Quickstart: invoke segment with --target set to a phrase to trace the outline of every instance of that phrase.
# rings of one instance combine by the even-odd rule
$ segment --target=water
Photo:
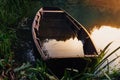
[[[119,12],[120,14],[120,6],[119,8],[120,3],[119,1],[113,0],[108,1],[108,0],[105,1],[97,0],[92,1],[88,0],[82,1],[86,3],[83,3],[78,0],[72,1],[74,0],[66,0],[69,2],[64,2],[64,4],[61,4],[63,2],[58,2],[59,4],[57,5],[53,5],[56,6],[60,7],[64,9],[70,14],[77,20],[91,33],[91,37],[93,40],[95,44],[98,51],[99,53],[104,47],[105,49],[105,46],[111,42],[112,42],[112,43],[109,48],[108,50],[109,50],[107,54],[104,56],[106,56],[114,50],[120,46],[120,16]],[[120,59],[119,58],[117,59],[112,63],[110,65],[111,70],[114,69],[120,68],[118,67],[120,66],[119,63]],[[114,53],[114,54],[110,56],[108,60],[109,62],[115,58],[119,56],[120,49],[119,51],[118,49],[118,51]]]
[[[94,0],[94,1],[90,3],[92,4],[89,3],[86,5],[75,4],[67,5],[67,9],[65,6],[65,9],[76,19],[91,33],[91,37],[93,41],[94,42],[98,52],[99,54],[100,50],[101,50],[105,48],[105,46],[111,42],[113,42],[108,49],[109,50],[105,56],[107,56],[109,54],[114,50],[120,46],[120,17],[119,19],[120,13],[119,15],[120,10],[118,6],[120,6],[118,5],[120,4],[115,1],[111,2],[113,1],[102,1],[104,2],[100,1],[98,6],[96,2],[98,0]],[[118,69],[120,68],[119,66],[120,58],[117,59],[113,62],[110,64],[110,70],[113,71],[113,69]],[[120,55],[120,50],[119,50],[116,52],[108,58],[108,62],[109,62]],[[113,8],[111,5],[115,5],[117,6]]]
[[[108,50],[107,54],[103,57],[105,57],[111,53],[113,51],[119,47],[120,47],[120,28],[116,28],[112,26],[106,26],[104,25],[99,28],[94,27],[92,31],[91,32],[91,36],[96,46],[96,47],[98,50],[99,51],[104,49],[106,45],[110,43],[111,41],[112,43],[107,50]],[[109,67],[110,70],[109,71],[111,72],[115,70],[119,70],[120,66],[119,64],[120,62],[120,57],[119,59],[120,53],[120,49],[117,51],[109,57],[108,56],[108,60],[106,60],[106,62],[101,66],[103,66],[109,62],[113,60],[115,60],[109,65],[110,69]],[[106,67],[105,69],[107,70]],[[118,59],[115,59],[116,58]]]
[[[74,39],[72,38],[66,41],[56,41],[55,39],[51,40],[47,41],[49,42],[44,42],[43,47],[44,45],[45,50],[44,48],[43,51],[47,50],[49,54],[49,57],[54,58],[61,58],[72,57],[70,58],[75,57],[84,57],[83,46],[81,41],[80,41],[76,38]]]
[[[67,18],[65,17],[63,13],[44,13],[43,16],[43,20],[42,18],[39,32],[40,36],[42,51],[43,49],[44,53],[48,54],[49,58],[62,58],[71,57],[69,58],[76,57],[84,57],[83,46],[83,45],[80,39],[78,39],[78,32],[75,28],[73,24],[69,22]],[[51,15],[46,15],[49,14]]]
[[[35,60],[34,52],[33,47],[32,37],[31,33],[31,29],[32,21],[34,21],[30,18],[24,18],[19,24],[16,34],[17,36],[17,44],[14,48],[15,54],[15,59],[16,61],[21,63],[22,62],[34,62]]]

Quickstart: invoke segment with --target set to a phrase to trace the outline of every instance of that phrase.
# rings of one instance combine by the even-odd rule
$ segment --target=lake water
[[[103,5],[101,6],[102,3],[99,3],[99,5],[97,5],[94,3],[96,5],[92,5],[92,6],[88,4],[89,5],[86,5],[82,4],[82,5],[78,3],[72,3],[68,4],[68,3],[63,6],[64,5],[56,5],[63,8],[64,9],[70,14],[84,26],[90,33],[92,39],[95,44],[95,45],[97,49],[98,53],[105,48],[105,46],[111,42],[112,42],[112,43],[107,50],[108,50],[107,54],[104,56],[106,56],[112,52],[113,51],[120,46],[120,18],[119,18],[120,16],[119,11],[120,13],[119,7],[116,7],[118,6],[120,5],[116,3],[118,2],[112,1],[114,2],[116,6],[115,8],[114,9],[111,5],[110,7],[111,3],[106,5],[104,5],[104,1],[103,1]],[[111,71],[113,69],[118,69],[120,65],[119,66],[120,61],[120,58],[117,59],[113,62],[110,64]],[[117,51],[112,55],[108,58],[108,62],[109,62],[120,55],[120,50]],[[105,1],[106,2],[105,4],[110,2]],[[76,0],[74,1],[79,1],[77,0]],[[73,0],[69,0],[71,1]]]
[[[120,21],[119,17],[116,17],[116,15],[106,10],[107,11],[101,12],[98,8],[91,6],[93,7],[83,7],[79,6],[75,7],[75,6],[67,10],[72,16],[76,19],[91,33],[91,37],[97,49],[98,53],[105,48],[105,46],[111,42],[113,43],[110,46],[107,50],[108,50],[107,54],[104,56],[106,56],[117,48],[120,47],[120,26],[119,21],[120,23],[119,19]],[[119,69],[120,67],[119,62],[120,64],[120,58],[117,59],[113,62],[110,64],[110,68],[111,70],[114,69]],[[119,56],[120,56],[120,50],[117,51],[108,58],[108,62],[112,61],[114,59]],[[104,65],[105,65],[107,61],[106,61]]]
[[[105,57],[111,53],[113,51],[119,47],[120,47],[120,28],[117,28],[113,26],[108,26],[104,25],[99,28],[94,27],[91,31],[91,37],[93,40],[95,44],[98,51],[103,50],[107,44],[108,44],[111,42],[113,43],[108,47],[107,51],[108,51],[105,56]],[[110,73],[111,72],[120,68],[120,63],[119,65],[120,61],[120,57],[119,59],[120,53],[120,49],[118,50],[113,54],[109,57],[108,56],[108,60],[106,60],[104,64],[102,65],[104,65],[113,60],[115,60],[109,65],[110,69]],[[115,59],[116,58],[118,59]]]

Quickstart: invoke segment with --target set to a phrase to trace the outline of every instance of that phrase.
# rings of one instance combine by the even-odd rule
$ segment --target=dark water
[[[32,38],[31,27],[33,19],[31,18],[24,18],[19,24],[16,35],[17,35],[17,46],[16,44],[14,51],[15,49],[15,57],[16,61],[21,62],[34,62],[35,60],[35,58],[33,54],[34,53],[33,46]]]
[[[120,24],[120,18],[119,20],[120,14],[119,15],[120,11],[119,9],[116,13],[115,14],[113,9],[109,9],[109,7],[107,7],[97,6],[97,4],[95,5],[91,5],[89,2],[89,1],[85,3],[85,1],[83,0],[82,1],[76,0],[75,1],[71,0],[67,0],[59,1],[61,0],[55,1],[54,0],[52,4],[52,0],[50,4],[49,0],[48,0],[48,4],[46,1],[46,4],[43,0],[43,6],[54,6],[59,7],[65,10],[70,14],[84,26],[89,30],[89,28],[93,28],[95,26],[101,27],[99,26],[104,25],[114,25],[119,26]],[[117,6],[119,6],[118,4]],[[103,2],[104,4],[104,1]]]

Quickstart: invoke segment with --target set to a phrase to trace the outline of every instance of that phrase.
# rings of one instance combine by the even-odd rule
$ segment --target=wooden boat
[[[90,36],[86,29],[77,21],[70,15],[65,11],[61,9],[53,7],[43,7],[37,12],[32,25],[32,32],[33,40],[37,49],[38,52],[41,57],[46,63],[47,67],[49,67],[55,75],[60,78],[63,76],[64,70],[66,70],[68,68],[76,69],[80,72],[84,71],[84,69],[87,65],[88,66],[89,61],[83,58],[91,58],[94,62],[94,57],[97,57],[98,55],[96,49]],[[92,66],[92,63],[91,64]]]
[[[39,53],[43,60],[53,59],[70,58],[75,58],[92,57],[96,57],[98,55],[96,49],[90,36],[86,29],[77,21],[70,15],[65,11],[61,9],[53,7],[43,7],[37,12],[32,25],[32,33],[34,42],[37,49]]]

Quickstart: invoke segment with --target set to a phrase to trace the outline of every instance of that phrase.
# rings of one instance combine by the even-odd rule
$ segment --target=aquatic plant
[[[100,68],[100,66],[102,66],[105,63],[105,61],[107,61],[110,56],[120,49],[120,47],[117,48],[110,53],[106,57],[104,57],[106,53],[107,54],[108,51],[106,51],[108,47],[111,45],[112,42],[107,45],[106,47],[102,50],[101,54],[102,54],[102,58],[101,55],[100,56],[101,59],[98,58],[98,61],[97,64],[95,65],[95,68],[94,71],[98,70],[98,68]],[[118,56],[112,60],[103,67],[101,68],[107,67],[106,66],[108,66],[109,64],[116,60],[116,59],[120,57]],[[103,57],[104,57],[104,58]]]
[[[112,72],[114,73],[109,73],[110,72],[109,65],[117,59],[120,58],[120,56],[118,56],[110,61],[108,62],[106,63],[108,64],[103,65],[108,59],[110,56],[120,49],[120,47],[117,48],[110,53],[105,57],[104,57],[108,52],[108,48],[112,43],[113,42],[110,43],[102,50],[100,54],[96,59],[96,64],[92,67],[90,67],[94,69],[91,69],[92,71],[86,74],[87,73],[83,73],[85,74],[84,79],[86,78],[87,79],[92,79],[90,78],[95,79],[106,79],[111,80],[116,77],[113,77],[113,75],[119,75],[117,73],[119,73],[119,71],[117,72],[116,71],[114,72],[115,68]],[[107,71],[104,71],[105,68],[107,68]]]
[[[112,70],[112,73],[109,73],[110,69],[108,68],[110,64],[116,60],[116,59],[120,58],[120,56],[118,56],[112,60],[108,62],[108,63],[103,66],[103,65],[108,58],[113,54],[120,49],[120,47],[117,48],[110,53],[105,57],[104,57],[107,53],[108,52],[108,48],[112,43],[113,42],[109,43],[103,50],[102,49],[100,55],[96,58],[92,60],[93,59],[89,59],[87,60],[91,62],[89,63],[95,63],[92,65],[88,63],[88,65],[86,67],[84,72],[80,73],[78,73],[75,75],[70,76],[70,73],[66,72],[68,73],[66,74],[62,77],[67,79],[68,77],[70,80],[74,80],[78,79],[83,80],[94,80],[92,79],[99,80],[100,79],[101,80],[108,79],[106,80],[119,79],[120,74],[119,76],[120,71],[115,69]],[[107,71],[104,71],[104,70],[107,66]],[[103,74],[98,74],[101,73]]]

